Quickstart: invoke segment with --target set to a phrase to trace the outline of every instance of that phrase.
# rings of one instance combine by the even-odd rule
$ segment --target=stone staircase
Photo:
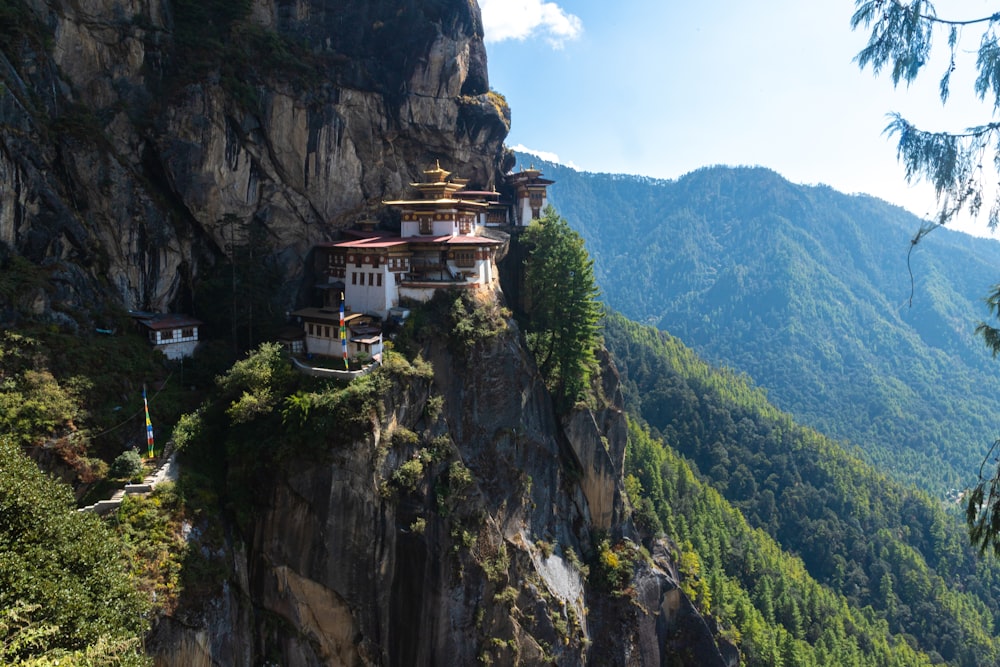
[[[119,508],[125,496],[130,495],[144,495],[152,492],[157,485],[165,481],[176,481],[179,470],[175,453],[172,453],[161,461],[159,467],[152,473],[146,476],[141,483],[134,483],[126,484],[124,488],[118,490],[109,498],[79,509],[82,512],[92,512],[102,516]]]

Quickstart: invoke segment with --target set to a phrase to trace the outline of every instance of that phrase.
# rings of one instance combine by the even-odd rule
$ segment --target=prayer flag
[[[148,404],[145,385],[143,388],[143,396],[145,415],[145,420],[147,440],[147,454],[148,458],[154,458],[154,439]]]
[[[341,295],[340,314],[340,335],[342,346],[342,351],[345,371],[349,368],[348,362],[347,339],[345,321],[344,298],[343,291]]]

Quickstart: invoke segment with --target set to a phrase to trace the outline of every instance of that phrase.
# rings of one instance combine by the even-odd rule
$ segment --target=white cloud
[[[577,38],[584,30],[580,18],[565,11],[555,3],[542,0],[480,0],[486,42],[498,42],[511,39],[522,41],[530,37],[541,35],[555,48],[562,48],[565,42]]]
[[[531,154],[549,162],[563,165],[579,171],[579,168],[571,161],[562,161],[557,154],[553,152],[543,151],[530,148],[518,143],[517,145],[508,147],[517,152]]]

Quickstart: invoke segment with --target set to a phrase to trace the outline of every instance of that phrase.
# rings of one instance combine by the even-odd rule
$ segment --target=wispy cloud
[[[541,36],[554,48],[561,49],[566,42],[577,38],[584,31],[580,17],[568,13],[555,3],[542,0],[480,0],[486,42],[498,42],[512,39],[522,41],[530,37]]]
[[[578,170],[580,169],[571,161],[562,161],[557,154],[553,152],[538,150],[527,147],[522,144],[509,147],[514,151],[534,155],[545,161],[563,165]]]

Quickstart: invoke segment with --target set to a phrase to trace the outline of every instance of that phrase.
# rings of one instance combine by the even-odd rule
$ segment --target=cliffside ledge
[[[230,654],[287,665],[593,664],[605,665],[734,664],[739,655],[729,646],[725,661],[709,627],[680,590],[669,544],[646,537],[647,550],[630,520],[622,480],[626,432],[616,372],[605,364],[600,381],[608,401],[597,409],[581,407],[560,420],[511,319],[473,342],[446,336],[425,336],[413,365],[392,351],[384,367],[371,377],[374,402],[339,428],[321,414],[319,406],[347,399],[316,399],[303,454],[249,463],[230,458],[230,479],[253,480],[253,505],[239,524],[244,546],[233,550],[233,571],[195,623],[162,618],[151,640],[159,665],[226,664]],[[230,424],[243,438],[262,427]],[[228,451],[240,451],[239,443],[228,443]],[[235,478],[231,467],[245,468]]]

